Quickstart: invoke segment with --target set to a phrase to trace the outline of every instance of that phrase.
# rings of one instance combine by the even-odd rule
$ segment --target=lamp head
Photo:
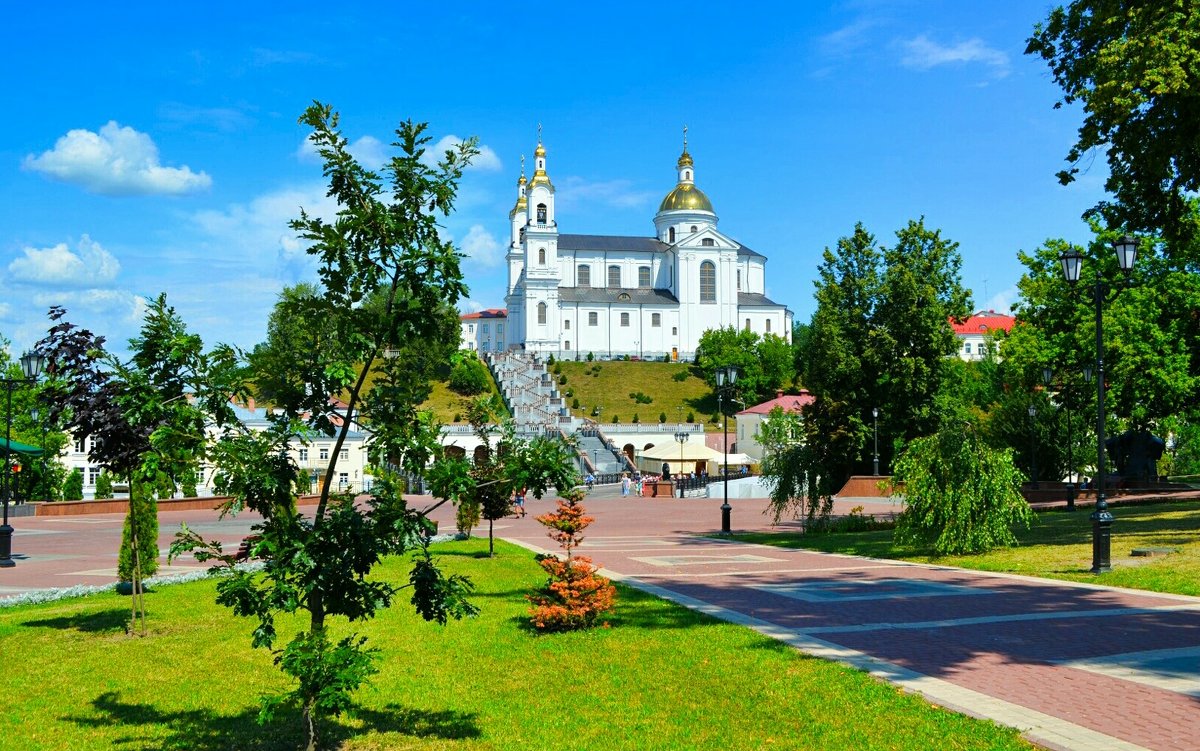
[[[1091,366],[1085,366],[1083,369],[1083,375],[1085,383],[1091,383],[1093,371]]]
[[[27,351],[21,356],[20,361],[22,370],[27,380],[36,380],[40,375],[44,367],[46,358],[41,353]]]
[[[1060,255],[1059,259],[1065,279],[1069,284],[1073,285],[1078,282],[1083,258],[1082,254],[1076,248],[1071,248]]]
[[[1117,254],[1119,266],[1126,276],[1130,274],[1136,260],[1138,245],[1138,239],[1131,235],[1126,234],[1114,242],[1114,248]]]
[[[1053,379],[1054,373],[1052,368],[1047,367],[1043,369],[1043,380],[1046,385],[1050,385]]]
[[[1037,415],[1037,411],[1036,406],[1030,405],[1027,410],[1029,417],[1033,418]]]

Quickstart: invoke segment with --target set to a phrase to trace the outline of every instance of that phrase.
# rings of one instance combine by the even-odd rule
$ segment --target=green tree
[[[67,476],[63,488],[63,496],[64,500],[82,500],[83,496],[83,476],[82,471],[78,468],[73,468]]]
[[[1032,516],[1031,509],[1018,490],[1024,478],[1013,465],[1011,451],[989,447],[971,426],[947,421],[936,434],[912,440],[897,460],[893,477],[898,486],[902,486],[905,506],[897,521],[895,536],[899,543],[924,545],[939,555],[984,552],[998,546],[1017,544],[1013,529],[1017,525],[1028,526]]]
[[[732,365],[738,368],[738,379],[734,389],[741,400],[759,401],[772,397],[776,391],[787,387],[795,380],[794,355],[790,345],[779,336],[772,334],[759,335],[751,331],[732,327],[706,330],[701,336],[698,350],[697,363],[711,387],[716,388],[716,370],[721,367]]]
[[[159,530],[156,493],[158,489],[156,483],[147,481],[136,475],[130,484],[129,507],[122,529],[122,542],[118,554],[118,577],[120,581],[136,584],[133,593],[137,593],[141,578],[152,576],[157,572],[159,553],[158,536]]]
[[[1079,0],[1052,9],[1045,22],[1036,24],[1025,53],[1041,57],[1049,66],[1064,95],[1055,107],[1080,103],[1085,116],[1076,140],[1066,157],[1070,167],[1058,173],[1060,183],[1069,184],[1097,151],[1105,154],[1110,172],[1105,185],[1114,200],[1098,202],[1084,216],[1104,219],[1109,226],[1159,233],[1172,240],[1191,239],[1197,234],[1197,217],[1189,205],[1200,188],[1200,145],[1196,141],[1197,112],[1200,107],[1200,11],[1191,0],[1160,0],[1156,2],[1126,3]]]
[[[109,499],[113,498],[113,490],[112,475],[106,470],[102,470],[97,479],[94,492],[94,498],[98,500],[103,499]]]
[[[465,396],[473,396],[487,391],[490,384],[490,379],[485,366],[472,352],[462,351],[455,354],[455,359],[450,374],[448,384],[452,390]]]
[[[318,294],[306,304],[327,322],[328,337],[275,375],[276,410],[269,429],[254,433],[237,424],[226,424],[213,451],[217,490],[231,496],[226,512],[248,508],[261,515],[256,552],[265,561],[261,573],[237,569],[219,546],[185,529],[172,547],[173,556],[188,550],[229,570],[218,584],[218,601],[257,621],[252,640],[255,647],[275,648],[277,616],[301,612],[307,620],[284,648],[275,651],[277,665],[295,682],[293,691],[266,699],[260,718],[267,721],[281,704],[300,707],[309,750],[319,746],[321,718],[343,713],[352,706],[351,694],[377,670],[378,651],[367,647],[365,638],[338,627],[338,641],[330,634],[331,620],[342,617],[354,624],[372,617],[406,588],[422,617],[442,623],[477,612],[467,600],[471,582],[441,574],[428,547],[432,524],[404,501],[401,468],[423,472],[436,497],[455,503],[469,496],[474,486],[466,459],[439,446],[437,425],[430,413],[417,411],[417,395],[428,392],[428,384],[420,384],[403,352],[405,343],[452,335],[437,348],[458,340],[457,330],[449,331],[430,312],[458,302],[465,292],[456,249],[439,237],[438,218],[450,213],[464,165],[476,151],[472,139],[445,153],[439,164],[431,167],[423,156],[430,139],[423,124],[402,123],[396,132],[397,155],[384,166],[382,176],[361,166],[349,153],[336,113],[317,102],[301,117],[320,156],[339,213],[329,221],[302,213],[291,225],[309,245],[308,252],[318,260]],[[376,481],[364,505],[349,494],[333,494],[330,482],[349,431],[362,420],[371,424],[370,456]],[[334,438],[315,509],[298,515],[293,491],[299,470],[286,452],[293,441],[316,432]],[[416,548],[408,585],[401,586],[370,576],[380,557]],[[259,382],[253,359],[241,374],[248,385]],[[342,394],[342,403],[332,402],[329,394]]]
[[[820,407],[809,405],[815,408],[801,415],[775,407],[761,424],[756,437],[763,449],[763,458],[760,465],[762,479],[769,492],[773,522],[778,523],[785,515],[801,520],[806,529],[817,528],[827,522],[832,511],[832,495],[838,489],[832,485],[830,476],[824,469],[831,461],[829,454],[831,444],[815,433],[819,420],[816,416]]]

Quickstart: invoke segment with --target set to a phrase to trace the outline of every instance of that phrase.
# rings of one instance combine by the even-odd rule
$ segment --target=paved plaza
[[[702,612],[749,627],[815,655],[845,662],[924,696],[939,705],[1020,728],[1031,741],[1051,749],[1200,749],[1200,599],[884,560],[776,548],[708,538],[720,524],[719,500],[618,498],[599,488],[587,505],[595,520],[581,549],[602,565],[607,575]],[[33,589],[113,582],[122,516],[109,514],[83,517],[43,517],[14,519],[17,567],[0,571],[0,595]],[[252,515],[218,521],[212,511],[174,511],[161,514],[162,549],[182,522],[235,546],[256,518]],[[554,546],[533,516],[553,508],[550,499],[530,499],[527,518],[497,521],[497,535],[533,550],[548,551]],[[765,500],[734,499],[734,530],[770,530]],[[867,513],[896,511],[886,500],[838,501],[844,507],[863,505]],[[433,513],[444,528],[453,528],[453,509],[446,505]],[[176,571],[201,568],[191,559],[178,561]]]

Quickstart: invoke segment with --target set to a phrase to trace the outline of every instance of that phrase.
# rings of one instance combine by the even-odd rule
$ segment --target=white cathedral
[[[765,297],[765,257],[717,230],[718,218],[708,197],[695,185],[693,157],[688,153],[685,133],[684,149],[677,162],[678,184],[664,197],[654,218],[655,236],[615,236],[560,233],[556,220],[555,189],[546,169],[546,151],[540,140],[535,151],[534,174],[528,183],[522,168],[516,205],[510,212],[511,238],[506,258],[508,267],[506,347],[566,359],[585,359],[590,352],[597,357],[693,359],[702,334],[708,329],[735,327],[791,339],[792,311]]]

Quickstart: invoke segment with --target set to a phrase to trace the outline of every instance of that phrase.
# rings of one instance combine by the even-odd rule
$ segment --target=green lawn
[[[1200,596],[1200,501],[1165,504],[1120,506],[1113,509],[1117,520],[1112,529],[1111,555],[1114,571],[1099,575],[1090,574],[1092,529],[1087,510],[1042,512],[1028,530],[1018,530],[1019,546],[977,555],[933,557],[919,550],[894,544],[892,530],[866,532],[804,535],[793,533],[739,534],[738,540],[882,558],[898,559],[981,570],[1005,572],[1196,596]],[[1145,547],[1171,547],[1180,551],[1167,556],[1135,559],[1130,551]]]
[[[744,628],[720,622],[623,587],[609,627],[575,634],[536,635],[525,627],[523,595],[544,578],[528,552],[500,542],[496,560],[480,558],[487,541],[475,540],[439,547],[446,568],[473,576],[483,613],[477,620],[440,627],[420,622],[405,600],[361,629],[385,652],[379,676],[358,695],[363,711],[330,727],[330,746],[347,749],[826,749],[1029,749],[1014,731],[945,711],[855,670],[807,657]],[[147,596],[151,634],[144,639],[124,636],[128,599],[112,595],[0,610],[0,648],[6,656],[6,710],[0,717],[0,746],[25,750],[94,749],[282,750],[296,748],[302,739],[296,716],[284,715],[268,728],[256,725],[257,695],[283,685],[267,653],[248,647],[250,623],[213,604],[212,582],[165,587]],[[407,571],[400,561],[389,561],[379,574],[402,582]]]
[[[623,423],[631,423],[636,413],[642,423],[657,423],[662,413],[670,423],[684,422],[691,412],[696,422],[705,423],[709,429],[716,430],[719,426],[709,423],[710,418],[719,411],[717,401],[711,390],[690,364],[653,362],[561,362],[561,375],[566,376],[567,382],[559,386],[569,407],[577,397],[581,406],[573,411],[579,417],[590,417],[595,406],[601,408],[600,423],[610,424],[614,415]],[[648,404],[636,402],[630,395],[640,392],[653,400]],[[680,372],[686,376],[681,382],[674,379]]]

